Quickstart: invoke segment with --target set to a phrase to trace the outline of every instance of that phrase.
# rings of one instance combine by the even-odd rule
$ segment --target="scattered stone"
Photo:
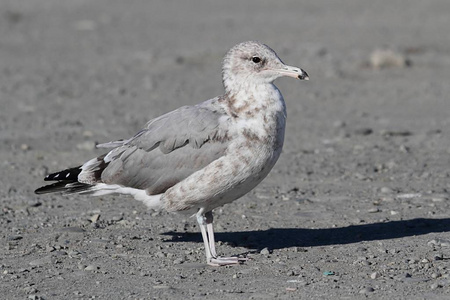
[[[373,129],[369,128],[361,128],[357,129],[353,132],[357,135],[361,135],[365,136],[369,135],[373,133]]]
[[[23,237],[19,235],[12,235],[8,237],[7,240],[10,241],[17,241],[22,239]]]
[[[434,202],[443,202],[448,200],[448,198],[444,197],[435,196],[431,198],[431,201]]]
[[[374,289],[371,287],[366,287],[362,289],[358,292],[361,294],[368,294],[374,292]]]
[[[417,264],[419,261],[420,260],[416,258],[412,258],[408,260],[408,263],[411,264]]]
[[[263,248],[260,252],[260,254],[265,255],[269,255],[270,253],[269,249],[266,247],[267,248]]]
[[[38,207],[42,205],[42,203],[36,200],[31,200],[27,202],[27,205],[30,207]]]
[[[434,261],[438,261],[443,260],[443,255],[441,254],[436,254],[433,259]]]
[[[409,199],[418,198],[422,197],[422,194],[418,193],[403,193],[405,194],[400,194],[396,196],[397,198],[402,199]]]
[[[172,287],[165,285],[154,285],[153,288],[156,289],[169,289]]]
[[[375,69],[389,68],[394,67],[404,67],[408,66],[412,63],[400,53],[394,51],[390,49],[377,49],[371,53],[370,58],[370,66]]]
[[[97,223],[98,219],[99,221],[100,215],[101,214],[94,214],[90,219],[91,222],[93,223]]]
[[[185,261],[181,258],[178,258],[174,260],[173,263],[176,264],[181,264]]]
[[[89,265],[85,267],[84,270],[87,271],[92,271],[97,270],[100,268],[98,267],[93,265]]]
[[[301,252],[303,253],[308,251],[307,249],[300,247],[293,247],[291,248],[293,252]]]
[[[331,276],[336,275],[335,272],[331,271],[324,271],[323,274],[323,276]]]
[[[393,248],[394,249],[390,249],[389,248],[388,253],[393,254],[395,254],[399,252],[397,249]]]
[[[439,239],[434,239],[428,242],[427,244],[428,246],[443,247],[449,247],[450,245],[450,240],[443,239],[437,238]]]
[[[33,286],[28,286],[24,288],[23,287],[24,292],[28,294],[34,293],[33,294],[38,292],[38,290]]]
[[[376,213],[381,211],[377,208],[372,208],[368,210],[368,213]]]
[[[433,284],[432,283],[430,287],[433,291],[434,290],[438,288],[442,288],[442,285],[438,283],[434,283]]]
[[[380,274],[377,272],[373,272],[370,276],[371,279],[376,279],[380,277]]]
[[[82,254],[78,251],[76,250],[72,250],[68,252],[68,256],[70,257],[72,257]]]
[[[380,190],[381,193],[384,194],[392,194],[393,192],[393,190],[391,188],[387,187],[382,187]]]

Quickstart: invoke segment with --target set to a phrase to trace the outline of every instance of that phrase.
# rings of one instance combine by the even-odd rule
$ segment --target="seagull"
[[[286,115],[286,107],[283,97],[273,81],[279,77],[286,76],[309,81],[309,75],[301,68],[285,65],[274,51],[266,45],[255,41],[248,41],[236,45],[229,50],[223,60],[222,71],[224,94],[192,106],[184,106],[151,120],[132,138],[96,145],[100,148],[107,148],[109,152],[92,159],[77,167],[47,175],[44,180],[57,182],[37,189],[36,194],[59,192],[67,194],[86,194],[97,196],[111,194],[130,195],[150,208],[188,214],[197,218],[205,248],[207,264],[214,266],[239,264],[247,259],[238,257],[221,257],[216,254],[212,210],[238,199],[256,187],[268,174],[280,156],[284,142]]]

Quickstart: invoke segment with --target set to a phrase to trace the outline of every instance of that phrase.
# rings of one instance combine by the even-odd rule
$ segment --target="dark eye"
[[[259,57],[255,56],[253,58],[252,56],[252,61],[255,63],[260,63],[261,61],[261,59]]]

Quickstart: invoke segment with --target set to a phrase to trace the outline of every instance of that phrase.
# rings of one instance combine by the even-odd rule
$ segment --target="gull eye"
[[[261,61],[261,59],[259,57],[255,56],[253,58],[252,56],[252,61],[255,63],[260,63]]]

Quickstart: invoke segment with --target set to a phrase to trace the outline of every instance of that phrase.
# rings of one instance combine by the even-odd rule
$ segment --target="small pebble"
[[[410,61],[404,57],[401,53],[396,52],[390,49],[377,49],[371,53],[370,58],[370,66],[375,69],[378,69],[394,67],[405,67],[410,65]]]
[[[439,288],[441,288],[443,286],[438,283],[434,283],[429,287],[433,290]]]
[[[374,289],[371,287],[366,287],[362,289],[358,292],[361,294],[366,294],[374,292]]]
[[[97,266],[91,265],[89,265],[83,269],[86,271],[93,271],[99,269]]]
[[[25,293],[26,292],[28,294],[32,293],[36,293],[39,291],[33,286],[28,286],[23,289]]]
[[[101,214],[94,214],[90,219],[91,222],[93,223],[97,223],[98,219],[99,221],[100,215]]]
[[[377,272],[373,272],[370,276],[371,279],[376,279],[380,277],[380,274]]]
[[[443,255],[442,254],[439,254],[435,255],[433,259],[434,261],[438,261],[443,260]]]
[[[17,241],[22,239],[23,237],[19,235],[12,235],[8,237],[8,240],[11,241]]]
[[[445,247],[449,247],[450,245],[450,240],[442,239],[437,238],[439,239],[434,239],[428,242],[427,245],[430,246]]]
[[[392,194],[393,192],[393,190],[391,188],[387,187],[382,187],[380,190],[381,193],[384,194]]]
[[[266,247],[267,248],[263,248],[260,252],[260,254],[265,255],[269,255],[270,253],[269,249]]]
[[[358,128],[360,129],[356,129],[354,133],[357,135],[361,135],[365,136],[369,135],[373,133],[373,129],[369,128]]]

